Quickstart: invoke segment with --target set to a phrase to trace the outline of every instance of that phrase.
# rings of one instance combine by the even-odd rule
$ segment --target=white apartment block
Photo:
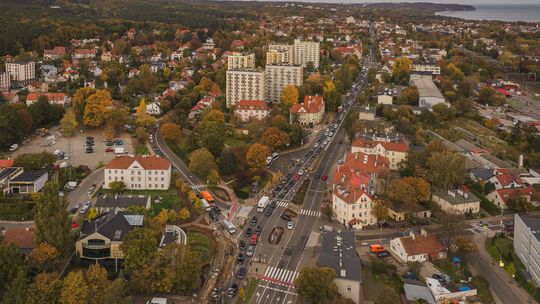
[[[254,70],[255,68],[255,54],[253,53],[249,54],[245,54],[235,53],[228,56],[227,59],[228,66],[228,70]]]
[[[294,62],[294,45],[278,44],[271,44],[267,53],[266,64],[269,65],[292,65]]]
[[[414,64],[412,69],[413,71],[422,72],[428,72],[433,74],[434,75],[439,75],[441,74],[441,70],[439,66],[435,65],[427,64]]]
[[[241,100],[265,100],[265,71],[246,71],[228,70],[226,73],[226,102],[229,107],[237,104]]]
[[[516,254],[524,265],[526,270],[531,276],[537,286],[540,285],[540,219],[518,214],[516,212],[514,219],[514,233],[513,246]]]
[[[0,91],[8,91],[11,85],[10,79],[10,75],[6,72],[2,73],[0,73]]]
[[[5,65],[6,73],[10,75],[13,80],[18,81],[24,81],[28,80],[35,79],[35,62],[16,62],[14,63],[6,63]]]
[[[294,44],[294,65],[300,65],[306,67],[309,62],[312,62],[315,68],[319,68],[320,54],[320,42],[310,42],[302,41],[298,39],[295,39]]]
[[[285,87],[291,85],[301,86],[303,82],[303,68],[300,66],[276,65],[267,65],[265,73],[266,97],[267,102],[279,102],[282,95],[283,89]]]
[[[107,164],[104,170],[104,189],[110,189],[110,183],[116,181],[122,181],[125,185],[126,189],[133,190],[165,190],[169,189],[171,178],[172,169],[170,163],[167,159],[159,157],[122,156],[118,156]]]

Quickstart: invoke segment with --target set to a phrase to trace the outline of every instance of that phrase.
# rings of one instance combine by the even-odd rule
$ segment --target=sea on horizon
[[[436,15],[460,18],[470,20],[495,20],[509,22],[523,21],[526,22],[540,22],[540,4],[533,4],[531,5],[473,5],[477,9],[474,11],[451,11],[437,12]]]

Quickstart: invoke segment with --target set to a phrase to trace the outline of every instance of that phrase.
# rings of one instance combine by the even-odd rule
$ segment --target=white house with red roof
[[[71,102],[71,98],[70,98],[64,93],[58,92],[60,93],[29,93],[27,96],[26,102],[27,106],[28,106],[38,101],[39,97],[44,96],[47,98],[50,104],[58,104],[64,106],[70,103]]]
[[[293,121],[295,116],[298,118],[298,122],[302,125],[315,125],[321,123],[325,110],[325,103],[322,96],[316,95],[311,95],[309,96],[305,96],[303,103],[294,104],[290,109],[290,120]]]
[[[66,53],[66,48],[62,46],[58,46],[56,47],[48,50],[44,50],[43,59],[45,60],[49,59],[47,60],[61,59]]]
[[[436,260],[445,259],[447,256],[447,248],[437,234],[433,233],[428,233],[422,229],[420,235],[417,235],[412,231],[409,236],[396,238],[390,241],[390,246],[389,250],[393,256],[403,263],[410,262],[423,262],[428,260]]]
[[[486,196],[488,200],[492,202],[498,207],[503,209],[507,209],[509,200],[514,196],[520,194],[529,202],[534,202],[537,198],[536,199],[537,194],[534,188],[530,187],[514,188],[510,188],[498,189],[493,191]]]
[[[346,154],[344,163],[338,167],[334,174],[333,182],[332,205],[336,220],[347,228],[357,229],[361,229],[366,225],[372,225],[376,224],[376,219],[371,213],[373,205],[373,199],[377,184],[377,177],[382,174],[387,172],[389,163],[387,158],[376,155],[370,155],[359,152]]]
[[[135,190],[165,190],[169,189],[172,171],[171,164],[167,159],[161,157],[147,156],[117,156],[106,165],[104,171],[104,189],[110,189],[110,183],[116,181],[122,181],[125,185],[126,189]]]
[[[501,189],[516,188],[524,187],[523,182],[519,176],[513,173],[516,173],[510,170],[502,169],[495,169],[494,174],[488,181],[494,185],[497,190]]]
[[[269,108],[265,100],[240,100],[236,107],[234,114],[238,117],[241,121],[246,122],[253,118],[260,120],[266,119],[269,115]]]
[[[408,153],[409,147],[407,143],[403,141],[398,142],[389,140],[357,138],[353,140],[351,152],[360,152],[368,154],[378,155],[386,157],[389,161],[391,170],[399,170],[400,164],[406,160]]]
[[[73,54],[73,58],[78,59],[95,59],[96,57],[96,49],[76,49]]]
[[[215,97],[210,96],[206,96],[197,102],[197,103],[191,110],[188,116],[189,119],[193,119],[196,117],[201,115],[203,111],[210,107],[215,100]]]

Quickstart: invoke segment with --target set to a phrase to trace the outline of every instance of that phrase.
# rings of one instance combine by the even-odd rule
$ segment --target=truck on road
[[[271,199],[267,196],[262,196],[257,205],[257,211],[262,213],[268,204],[270,200]]]

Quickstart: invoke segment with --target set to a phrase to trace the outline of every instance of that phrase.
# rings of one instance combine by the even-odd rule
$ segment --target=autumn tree
[[[181,130],[180,126],[174,123],[168,122],[162,125],[160,129],[160,133],[166,141],[176,141],[180,138],[181,134]]]
[[[105,123],[106,119],[106,114],[112,110],[113,106],[112,99],[108,90],[97,90],[94,94],[90,95],[87,99],[85,108],[83,121],[86,126],[95,127],[101,126]]]
[[[285,87],[284,86],[281,99],[281,103],[284,109],[288,111],[292,105],[297,104],[299,101],[299,95],[297,87],[294,85],[290,85]]]
[[[179,218],[184,221],[188,220],[191,216],[191,214],[188,208],[187,207],[183,207],[179,212]]]
[[[214,157],[208,150],[204,148],[200,148],[192,152],[189,158],[190,159],[189,168],[191,172],[202,178],[206,179],[212,170],[217,170],[217,165],[215,161]]]
[[[28,290],[28,276],[27,271],[24,267],[16,268],[18,269],[17,273],[14,279],[8,283],[9,285],[3,297],[3,303],[18,304],[26,304],[26,297]]]
[[[295,283],[296,289],[299,295],[309,303],[318,304],[332,303],[338,296],[338,288],[334,281],[336,274],[334,269],[330,268],[304,267],[300,272],[294,283]]]
[[[503,65],[508,66],[512,66],[514,61],[514,56],[512,52],[508,51],[504,51],[500,56],[499,60],[500,60]]]
[[[28,258],[29,265],[41,272],[50,270],[55,268],[55,267],[58,262],[59,254],[58,250],[54,247],[45,242],[38,245],[31,253]]]
[[[82,270],[73,270],[64,278],[60,295],[60,302],[64,304],[69,304],[88,303],[90,294],[89,290],[84,274]]]
[[[83,118],[85,111],[86,106],[88,97],[93,94],[94,94],[96,90],[92,88],[88,87],[84,87],[86,88],[81,88],[77,89],[72,99],[72,109],[74,112],[78,121],[83,124]]]
[[[401,93],[409,105],[417,105],[418,103],[419,94],[418,89],[416,86],[411,86],[406,88],[401,92]]]
[[[73,109],[72,109],[67,112],[64,115],[60,122],[60,129],[63,135],[67,137],[72,137],[75,133],[77,129],[78,125],[78,124],[75,113]]]
[[[137,122],[138,125],[147,128],[151,126],[155,123],[155,119],[150,115],[146,112],[146,103],[144,99],[141,99],[140,103],[136,110]]]
[[[331,204],[330,204],[324,203],[326,204],[321,205],[321,214],[327,218],[329,222],[334,215],[334,212]]]
[[[57,273],[53,272],[54,273],[40,273],[35,276],[33,282],[29,286],[28,290],[32,291],[27,293],[26,303],[31,304],[59,303],[62,286],[62,281]]]
[[[394,64],[392,68],[393,76],[394,79],[396,83],[400,84],[404,84],[408,83],[409,79],[409,76],[412,69],[412,62],[409,58],[405,57],[401,57],[394,60]]]
[[[88,269],[85,275],[85,279],[88,290],[90,304],[96,304],[105,303],[102,298],[103,292],[111,282],[108,280],[107,271],[99,264],[92,264]]]
[[[427,160],[428,176],[431,183],[436,189],[446,190],[450,189],[459,184],[463,183],[465,175],[465,158],[457,153],[448,151],[440,152],[432,153]]]
[[[289,143],[289,138],[288,134],[274,127],[271,127],[266,130],[263,134],[260,140],[260,143],[269,147],[273,151],[275,151]]]
[[[466,239],[465,238],[460,236],[461,237],[457,237],[454,241],[455,246],[457,249],[456,251],[461,254],[465,254],[472,253],[476,252],[478,248],[477,247],[475,243],[470,240]]]
[[[67,208],[67,201],[59,196],[58,184],[51,181],[45,185],[40,194],[35,209],[35,215],[34,219],[36,230],[35,235],[36,243],[40,244],[45,242],[55,248],[62,253],[72,250],[69,245],[71,241],[70,233],[71,225],[71,220]]]
[[[496,90],[490,87],[485,87],[481,89],[480,89],[478,93],[478,97],[480,102],[484,104],[486,104],[494,106],[498,106],[502,105],[505,101],[503,95],[501,94]]]
[[[427,201],[429,198],[430,192],[430,188],[429,184],[424,179],[417,177],[406,177],[399,180],[392,180],[388,188],[388,197],[393,201],[412,205],[421,203]]]
[[[520,190],[515,190],[510,196],[507,201],[507,205],[509,209],[514,211],[517,212],[528,212],[534,209],[534,207]]]
[[[201,146],[205,148],[212,153],[215,157],[219,157],[224,147],[224,143],[226,135],[225,130],[226,132],[225,125],[224,114],[220,111],[212,109],[214,110],[211,110],[203,116],[201,123],[196,131],[200,134],[200,140]]]
[[[381,229],[382,229],[382,225],[388,217],[389,216],[389,212],[388,205],[385,201],[381,200],[376,200],[373,207],[371,211],[371,215],[375,217]]]
[[[271,149],[266,146],[258,143],[254,143],[249,149],[246,154],[246,158],[248,166],[253,170],[264,168],[266,165],[266,161],[267,157],[271,155]]]

